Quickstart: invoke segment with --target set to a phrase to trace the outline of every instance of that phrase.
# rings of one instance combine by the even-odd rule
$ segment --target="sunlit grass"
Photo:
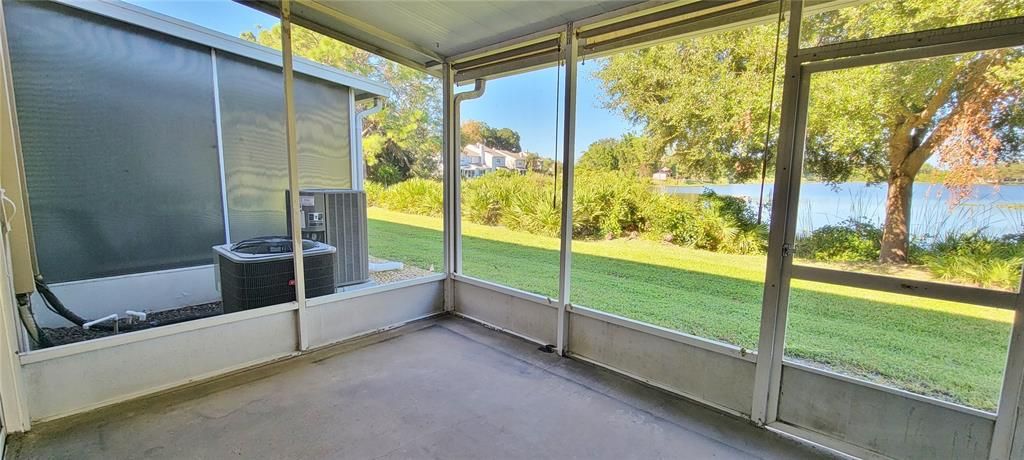
[[[1012,312],[957,303],[795,280],[790,298],[790,309],[786,356],[811,361],[860,377],[987,410],[995,409],[1004,365]],[[642,321],[752,349],[756,347],[766,260],[764,256],[729,255],[679,247],[654,241],[620,239],[607,241],[573,241],[572,302]],[[553,298],[557,293],[559,239],[463,222],[464,271],[468,274]],[[441,268],[441,219],[370,208],[371,254],[420,266]]]

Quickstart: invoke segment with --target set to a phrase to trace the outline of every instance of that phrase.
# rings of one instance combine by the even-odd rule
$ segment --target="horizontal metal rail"
[[[1024,43],[1024,17],[1011,18],[951,27],[914,32],[869,39],[850,41],[801,49],[795,57],[802,63],[851,57],[885,52],[960,43],[1002,36],[1018,37]]]
[[[457,71],[463,71],[469,69],[511,60],[518,59],[545,51],[558,50],[561,41],[559,37],[555,37],[539,42],[530,44],[469,60],[455,63],[451,66]]]
[[[728,2],[724,2],[720,0],[701,0],[696,2],[646,14],[620,21],[580,31],[577,37],[584,39],[619,32],[628,29],[642,27],[660,21],[669,20],[731,6],[749,4],[752,0],[747,0]],[[753,0],[754,3],[768,3],[777,4],[777,0]]]
[[[873,274],[852,272],[793,264],[791,278],[845,286],[914,296],[1010,310],[1016,310],[1018,293],[929,281],[915,280]]]
[[[460,84],[477,79],[492,79],[516,73],[523,73],[538,68],[553,65],[560,59],[562,52],[556,49],[512,60],[501,62],[491,65],[477,67],[456,73],[455,79],[457,84]]]
[[[698,348],[754,363],[757,359],[757,352],[730,344],[685,333],[590,308],[577,305],[571,305],[569,310],[571,315],[577,315],[613,324],[632,330],[648,334],[674,342]]]
[[[726,27],[735,28],[746,26],[752,22],[759,23],[769,20],[777,15],[777,2],[757,2],[712,12],[707,14],[678,21],[603,40],[590,39],[583,41],[582,51],[588,55],[614,52],[634,47],[651,45],[658,42],[676,39],[687,34],[702,32],[712,33],[716,28]]]

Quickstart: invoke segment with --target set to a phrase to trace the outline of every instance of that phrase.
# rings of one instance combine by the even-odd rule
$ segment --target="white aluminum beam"
[[[217,149],[219,173],[222,213],[225,240],[225,244],[231,244],[227,185],[226,180],[225,158],[223,136],[222,114],[221,109],[219,83],[219,76],[217,62],[217,51],[214,47],[210,49],[212,72],[212,80]],[[348,90],[350,94],[353,91],[350,86]]]
[[[790,12],[780,127],[772,207],[772,211],[758,348],[758,355],[751,418],[757,424],[764,425],[775,421],[777,410],[787,314],[791,261],[790,254],[791,228],[795,228],[798,188],[801,167],[799,151],[803,138],[798,135],[801,115],[806,113],[805,87],[799,62],[794,58],[798,51],[800,27],[802,12],[802,0],[794,0],[790,7]]]
[[[929,281],[907,279],[881,275],[798,265],[794,265],[792,272],[793,278],[811,281],[913,296],[951,301],[1004,309],[1016,310],[1019,294],[1011,292]]]
[[[575,145],[578,49],[576,35],[577,31],[574,23],[568,23],[564,37],[565,44],[563,48],[565,55],[564,63],[565,69],[563,132],[562,177],[560,247],[557,338],[556,349],[561,356],[566,356],[567,352],[569,328],[569,314],[568,309],[570,302],[573,225],[573,208]]]
[[[460,237],[456,232],[455,222],[461,217],[455,213],[456,206],[455,201],[458,195],[456,179],[459,160],[453,147],[454,89],[454,72],[448,62],[442,64],[442,152],[443,194],[443,263],[446,276],[444,288],[444,311],[452,311],[454,307],[454,286],[452,278],[456,271],[456,242]]]
[[[851,41],[801,49],[797,57],[802,62],[812,62],[909,49],[947,45],[959,46],[963,43],[968,43],[978,40],[989,40],[999,37],[1021,40],[1024,27],[1024,16],[965,25],[886,36],[870,39]]]
[[[1020,417],[1020,409],[1024,395],[1024,313],[1024,276],[1022,276],[1018,288],[1015,305],[1016,309],[1011,333],[1007,359],[997,410],[997,414],[989,456],[990,460],[1005,460],[1010,458],[1015,443],[1020,443],[1024,440],[1014,439]]]
[[[461,83],[477,79],[496,79],[506,76],[525,73],[536,69],[548,67],[555,64],[562,57],[562,51],[555,49],[507,61],[495,63],[491,65],[476,67],[457,73],[456,82]]]
[[[464,61],[453,64],[453,67],[458,71],[463,71],[471,68],[478,67],[515,59],[536,54],[545,51],[555,50],[560,47],[561,43],[560,37],[554,37],[549,39],[540,41],[515,48],[487,55],[482,57]]]
[[[585,54],[601,56],[630,49],[647,46],[691,36],[695,36],[747,27],[767,22],[776,16],[777,3],[773,1],[761,1],[753,3],[742,4],[726,9],[719,8],[706,14],[685,19],[679,21],[641,30],[628,34],[600,40],[598,36],[587,40],[583,46]]]
[[[4,207],[3,231],[0,235],[0,411],[3,427],[8,432],[20,432],[30,430],[30,419],[25,384],[18,356],[19,348],[28,342],[27,335],[17,314],[18,303],[14,281],[13,258],[18,257],[20,262],[35,266],[31,227],[27,209],[16,210],[23,214],[24,228],[19,228],[17,232],[24,232],[28,243],[26,248],[20,248],[21,256],[12,251],[11,242],[12,222],[8,220],[7,205],[0,200],[0,206]],[[0,121],[0,149],[4,150],[3,155],[14,155],[20,163],[20,142],[7,36],[3,4],[0,2],[0,111]],[[0,190],[0,195],[20,193],[27,198],[23,174],[20,178],[17,184],[4,183],[0,184],[11,191]],[[5,157],[4,165],[11,164]]]
[[[1015,27],[1016,19],[846,43],[802,50],[798,49],[799,25],[801,13],[800,2],[794,2],[790,20],[790,40],[786,64],[786,76],[773,213],[759,349],[759,357],[771,354],[771,360],[759,360],[756,377],[753,419],[760,424],[776,425],[786,327],[789,281],[794,278],[974,304],[1022,311],[1022,294],[924,281],[910,281],[869,274],[850,273],[813,267],[792,265],[790,251],[794,239],[810,81],[812,73],[1018,45],[1024,43],[1024,30]],[[993,441],[991,458],[1006,458],[1011,449],[1021,395],[1021,381],[1024,377],[1024,326],[1018,313],[1015,319],[1003,391]],[[828,371],[815,371],[841,378],[839,374]]]
[[[299,340],[298,348],[301,352],[309,348],[309,344],[306,321],[306,304],[304,266],[304,255],[301,232],[302,226],[302,215],[299,196],[300,188],[295,104],[294,97],[294,82],[290,13],[291,0],[281,0],[281,29],[285,112],[289,183],[290,230],[293,252],[294,284],[297,307],[297,328]]]

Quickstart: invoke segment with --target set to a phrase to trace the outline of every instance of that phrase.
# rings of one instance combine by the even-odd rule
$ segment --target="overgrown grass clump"
[[[829,225],[816,229],[809,235],[798,238],[795,247],[795,255],[801,258],[829,262],[870,262],[879,260],[882,234],[882,230],[877,226],[862,219],[851,218],[836,225]]]
[[[441,216],[443,205],[443,188],[441,182],[422,178],[414,178],[386,187],[380,184],[368,181],[365,185],[365,189],[367,196],[367,201],[370,206],[376,206],[400,212],[423,215],[434,216]]]
[[[1004,289],[1015,289],[1020,281],[1022,261],[1024,261],[1024,234],[1005,235],[997,238],[986,236],[976,232],[962,235],[949,235],[944,239],[935,243],[919,257],[924,264],[935,277],[946,280],[971,282],[982,286]]]
[[[584,170],[576,173],[575,182],[573,232],[577,239],[611,239],[625,237],[660,240],[687,247],[739,254],[760,254],[766,250],[766,228],[757,224],[749,207],[739,198],[718,195],[709,190],[699,195],[686,197],[662,194],[654,190],[649,182],[622,173]],[[539,174],[522,175],[499,170],[481,177],[462,181],[461,205],[463,218],[473,223],[496,226],[547,236],[557,236],[560,230],[561,214],[560,184],[555,177]],[[441,182],[423,179],[413,179],[387,187],[369,182],[366,187],[369,204],[394,211],[431,216],[441,216],[443,188]]]

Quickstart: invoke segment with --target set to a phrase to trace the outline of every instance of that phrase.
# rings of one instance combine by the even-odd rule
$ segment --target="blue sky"
[[[523,150],[536,152],[546,157],[552,157],[557,139],[561,150],[560,135],[562,131],[561,122],[555,112],[557,69],[551,68],[489,81],[484,96],[479,99],[463,103],[462,120],[481,120],[493,127],[508,127],[520,133]],[[277,23],[276,18],[228,0],[126,0],[136,5],[233,36],[238,36],[241,32],[254,30],[258,25],[268,29]],[[593,142],[602,138],[619,136],[630,130],[630,124],[621,116],[600,106],[604,95],[599,82],[592,75],[597,63],[589,62],[579,66],[576,148],[577,155]],[[560,111],[562,106],[562,94],[558,92]],[[564,70],[560,78],[564,85]]]

